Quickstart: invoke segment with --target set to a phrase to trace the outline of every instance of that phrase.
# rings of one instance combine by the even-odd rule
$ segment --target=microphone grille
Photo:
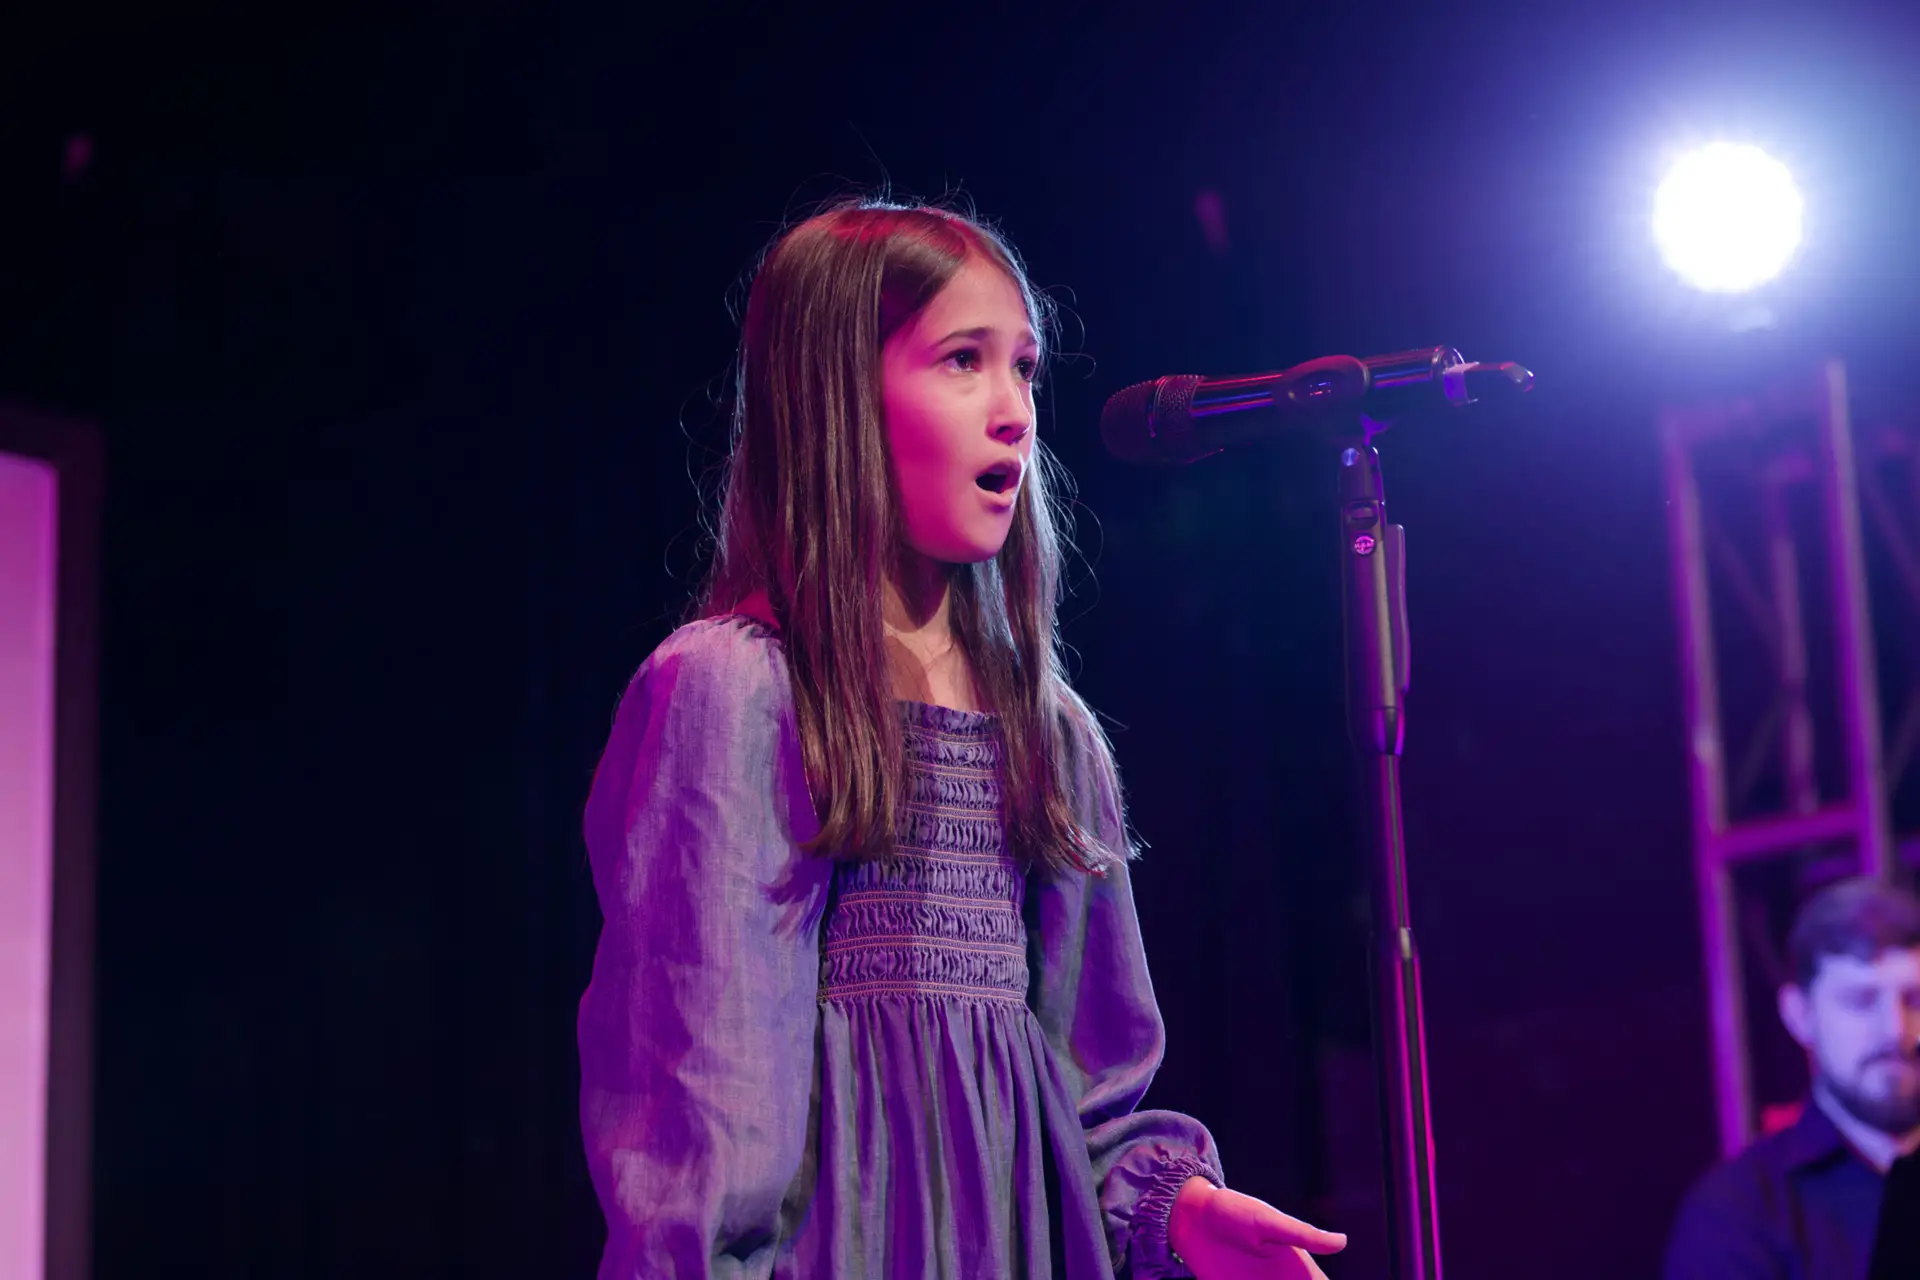
[[[1104,407],[1101,419],[1101,435],[1109,454],[1119,460],[1133,463],[1151,461],[1155,458],[1154,441],[1150,423],[1154,396],[1159,384],[1157,379],[1129,386],[1111,396]]]
[[[1110,454],[1120,461],[1188,463],[1194,457],[1190,440],[1194,426],[1190,414],[1194,393],[1203,379],[1192,375],[1164,377],[1130,386],[1110,397],[1103,411],[1101,423],[1102,438]]]

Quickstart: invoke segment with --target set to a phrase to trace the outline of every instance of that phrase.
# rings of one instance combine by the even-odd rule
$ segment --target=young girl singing
[[[1042,308],[1011,248],[990,229],[949,211],[859,201],[803,221],[772,244],[752,285],[743,326],[729,467],[715,559],[696,614],[646,659],[623,701],[587,805],[586,833],[605,926],[579,1020],[585,1147],[610,1231],[600,1277],[1319,1277],[1309,1252],[1336,1252],[1345,1241],[1225,1188],[1211,1135],[1186,1115],[1136,1109],[1162,1056],[1163,1036],[1131,900],[1120,790],[1105,734],[1064,678],[1055,623],[1062,550],[1033,403],[1045,356]]]

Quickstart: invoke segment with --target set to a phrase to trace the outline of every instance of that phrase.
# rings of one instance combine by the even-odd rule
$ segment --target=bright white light
[[[1731,293],[1749,290],[1773,278],[1785,267],[1801,240],[1803,200],[1785,166],[1755,146],[1718,142],[1680,159],[1669,171],[1654,199],[1653,234],[1666,262],[1686,283],[1707,292]]]

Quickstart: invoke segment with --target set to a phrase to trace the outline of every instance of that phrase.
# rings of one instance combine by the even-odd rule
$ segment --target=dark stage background
[[[975,198],[1066,304],[1068,361],[1048,389],[1044,433],[1081,481],[1089,574],[1067,612],[1085,693],[1111,716],[1147,853],[1137,883],[1172,1048],[1151,1100],[1209,1121],[1237,1186],[1357,1236],[1336,1277],[1379,1274],[1359,877],[1348,819],[1328,457],[1297,444],[1149,477],[1107,463],[1094,428],[1107,393],[1161,371],[1239,371],[1438,342],[1536,368],[1542,385],[1522,413],[1389,436],[1388,484],[1411,541],[1415,711],[1405,780],[1415,913],[1423,931],[1446,1258],[1455,1277],[1647,1275],[1674,1205],[1713,1147],[1654,407],[1738,361],[1839,354],[1890,377],[1916,306],[1920,117],[1914,21],[1820,6],[1455,6],[792,9],[446,6],[384,13],[12,11],[0,40],[0,397],[97,418],[108,442],[95,1238],[98,1276],[585,1276],[602,1233],[577,1146],[572,1018],[599,926],[576,819],[618,693],[681,609],[698,551],[694,486],[721,440],[715,399],[732,354],[731,287],[782,217],[852,181]],[[1641,228],[1660,147],[1726,125],[1778,140],[1821,204],[1779,328],[1732,352],[1655,268]],[[1224,240],[1195,210],[1217,200]]]

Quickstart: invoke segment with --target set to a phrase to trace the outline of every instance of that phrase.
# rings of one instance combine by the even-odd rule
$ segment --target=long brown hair
[[[882,411],[882,343],[935,297],[975,254],[1002,270],[1021,291],[1035,335],[1046,343],[1049,315],[1013,249],[993,229],[952,210],[866,199],[840,203],[795,225],[771,243],[755,275],[745,309],[732,412],[732,433],[713,562],[694,609],[697,616],[723,615],[763,591],[783,634],[807,776],[823,826],[810,847],[843,858],[873,858],[892,852],[903,769],[902,726],[883,649],[882,586],[900,539]],[[978,688],[999,719],[1005,755],[1004,790],[1010,848],[1024,861],[1057,869],[1096,870],[1129,853],[1111,748],[1099,724],[1065,678],[1057,626],[1064,546],[1056,494],[1065,476],[1039,441],[1004,546],[993,560],[953,568],[950,616]],[[1092,789],[1083,821],[1068,794],[1073,786]]]

